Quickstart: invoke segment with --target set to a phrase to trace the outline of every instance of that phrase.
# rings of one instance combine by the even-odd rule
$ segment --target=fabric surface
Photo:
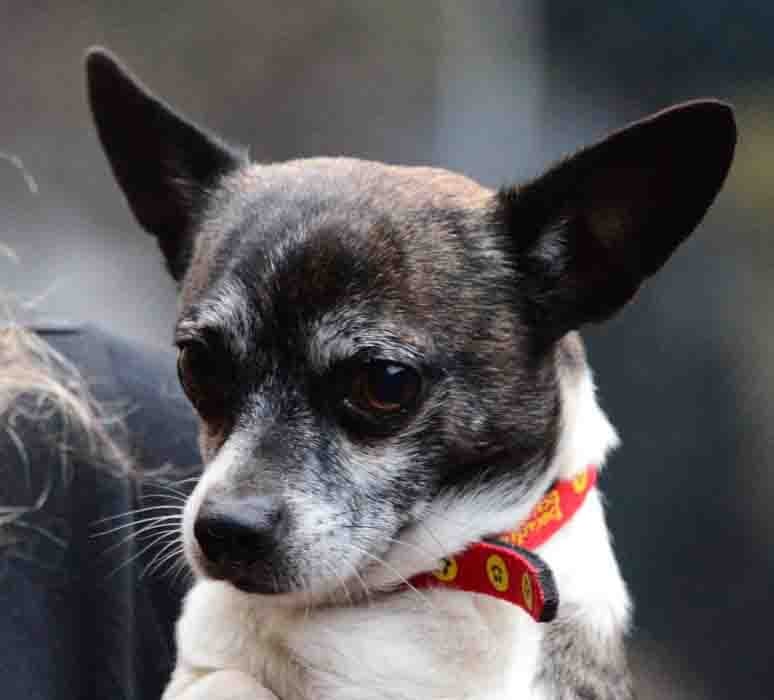
[[[173,534],[165,535],[154,545],[150,536],[161,534],[161,529],[139,532],[145,523],[133,524],[102,536],[97,533],[154,515],[174,515],[180,497],[154,482],[182,478],[198,471],[195,416],[178,387],[173,352],[152,351],[108,335],[94,327],[69,324],[48,324],[37,328],[43,338],[75,364],[109,414],[123,419],[115,424],[114,433],[142,473],[131,478],[119,474],[94,455],[82,435],[74,434],[55,413],[38,420],[22,415],[0,433],[0,505],[26,507],[31,511],[0,530],[0,696],[5,700],[153,700],[160,696],[174,662],[173,629],[187,577],[163,575],[173,560],[151,572],[155,555],[172,553]],[[151,506],[154,510],[116,518],[133,510]],[[64,452],[60,448],[63,437],[70,448]],[[189,492],[193,483],[175,487]]]

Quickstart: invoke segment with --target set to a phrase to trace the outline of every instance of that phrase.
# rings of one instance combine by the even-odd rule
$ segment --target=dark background
[[[774,617],[774,520],[770,513],[774,489],[774,319],[774,248],[770,231],[774,198],[774,5],[763,0],[604,3],[595,0],[463,2],[388,2],[345,0],[298,3],[188,1],[174,3],[58,0],[46,2],[0,2],[0,152],[23,161],[27,173],[0,157],[0,240],[17,257],[0,260],[0,287],[45,312],[95,320],[119,332],[159,344],[170,343],[174,294],[151,239],[139,233],[114,184],[93,133],[84,98],[81,58],[86,47],[99,42],[123,56],[150,85],[189,115],[249,147],[257,160],[342,153],[402,163],[429,163],[460,170],[494,187],[536,174],[551,161],[627,121],[676,101],[699,96],[724,97],[737,105],[742,140],[729,182],[699,231],[617,320],[586,332],[603,402],[625,441],[603,477],[617,552],[637,603],[633,653],[646,698],[768,698],[774,696],[774,649],[768,628]]]

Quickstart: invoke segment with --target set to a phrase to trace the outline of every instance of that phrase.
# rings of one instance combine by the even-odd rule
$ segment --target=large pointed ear
[[[710,100],[682,104],[653,115],[572,156],[526,186],[499,191],[495,204],[496,218],[512,251],[526,310],[537,332],[552,340],[585,323],[606,319],[626,303],[646,278],[655,273],[698,224],[721,187],[730,166],[736,142],[736,127],[730,106]]]
[[[220,178],[240,167],[246,160],[244,155],[180,116],[145,88],[107,51],[97,48],[89,51],[86,60],[88,95],[98,134],[115,176],[140,224],[157,238],[173,277],[179,281],[184,275],[192,253],[194,233],[210,192]]]

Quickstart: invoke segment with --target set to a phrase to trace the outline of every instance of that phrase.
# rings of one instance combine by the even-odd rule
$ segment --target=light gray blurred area
[[[119,54],[143,80],[188,115],[249,149],[254,160],[268,161],[315,155],[350,155],[402,163],[434,163],[464,170],[497,186],[534,170],[540,156],[539,96],[543,85],[539,24],[533,10],[516,3],[496,3],[486,10],[443,3],[410,4],[314,3],[281,10],[269,3],[238,4],[178,3],[173,9],[144,4],[50,2],[33,10],[17,2],[0,29],[3,49],[0,150],[21,159],[40,190],[34,194],[8,161],[0,161],[0,215],[4,243],[16,252],[20,265],[2,265],[3,285],[38,303],[42,310],[93,319],[118,331],[161,343],[169,340],[174,316],[173,293],[151,239],[141,234],[123,203],[92,132],[84,95],[81,59],[87,46],[100,42]],[[504,30],[503,22],[523,27],[517,42]]]
[[[101,43],[120,55],[147,84],[191,118],[248,147],[254,160],[267,161],[315,155],[349,155],[409,164],[429,163],[462,171],[494,187],[537,175],[548,163],[632,119],[681,99],[714,95],[736,102],[742,139],[729,183],[696,235],[617,320],[586,333],[604,404],[625,441],[603,478],[621,567],[637,602],[634,656],[643,685],[641,698],[771,698],[774,685],[774,652],[767,626],[774,617],[774,457],[774,247],[771,234],[774,206],[774,4],[748,1],[633,2],[504,0],[482,2],[334,0],[292,3],[250,2],[13,2],[0,2],[0,177],[0,242],[17,256],[0,259],[0,289],[46,314],[88,320],[153,344],[169,344],[175,314],[174,287],[167,278],[153,240],[139,230],[112,179],[92,129],[84,95],[82,60],[86,47]]]

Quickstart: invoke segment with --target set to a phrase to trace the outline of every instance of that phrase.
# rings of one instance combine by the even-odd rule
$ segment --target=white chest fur
[[[354,608],[318,609],[306,615],[301,611],[270,611],[221,584],[202,583],[190,594],[179,628],[179,660],[192,670],[235,669],[247,672],[283,700],[360,700],[421,697],[431,699],[474,698],[484,700],[511,696],[516,689],[523,691],[529,686],[531,671],[536,666],[540,639],[539,627],[517,608],[491,598],[450,591],[423,592],[421,598],[410,591]]]

